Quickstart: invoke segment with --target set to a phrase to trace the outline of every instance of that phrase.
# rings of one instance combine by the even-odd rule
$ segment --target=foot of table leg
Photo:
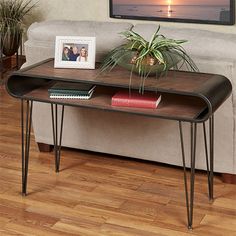
[[[22,148],[22,195],[25,196],[26,196],[27,192],[27,183],[28,169],[29,157],[30,141],[31,127],[32,121],[32,117],[33,101],[26,101],[26,116],[24,121],[24,101],[22,98],[21,103],[21,122]]]
[[[190,183],[190,193],[189,195],[188,189],[187,172],[186,167],[185,154],[184,143],[182,126],[182,122],[179,122],[180,137],[181,143],[182,156],[184,175],[184,181],[185,191],[186,203],[187,215],[188,225],[188,229],[192,229],[193,221],[193,214],[194,196],[194,192],[195,172],[195,165],[196,147],[197,125],[196,123],[191,123],[191,163],[190,168],[191,166]]]
[[[208,151],[206,128],[206,126],[204,122],[203,125],[204,139],[205,149],[206,163],[207,169],[208,187],[208,192],[209,200],[212,201],[213,201],[214,198],[213,191],[214,172],[214,118],[212,115],[209,120],[209,149]],[[210,157],[210,164],[209,161],[209,155]]]
[[[58,172],[59,172],[60,166],[61,145],[62,139],[63,123],[64,119],[64,105],[62,105],[61,117],[60,126],[60,130],[58,130],[58,105],[56,104],[51,104],[52,123],[53,133],[54,150],[55,154],[55,171]],[[55,110],[54,108],[55,105]],[[58,139],[59,137],[59,141]]]
[[[214,192],[213,186],[214,180],[214,117],[213,115],[210,119],[210,125],[209,123],[210,127],[210,194],[209,192],[210,200],[212,200],[213,202],[214,196],[213,192]]]

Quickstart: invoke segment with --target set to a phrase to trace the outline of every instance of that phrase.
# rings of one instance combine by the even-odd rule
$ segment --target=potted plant
[[[31,4],[31,0],[0,0],[0,21],[1,43],[1,47],[2,53],[6,56],[10,56],[14,55],[17,51],[20,45],[23,29],[23,20],[26,15],[30,12],[35,5],[36,4]]]
[[[143,90],[145,80],[150,76],[155,76],[158,78],[166,73],[170,69],[180,70],[185,64],[188,69],[194,71],[198,71],[197,67],[193,61],[187,54],[182,46],[183,43],[188,42],[185,40],[176,40],[167,38],[163,35],[159,34],[160,26],[152,36],[150,41],[145,40],[142,36],[132,30],[129,30],[121,33],[127,41],[124,45],[119,46],[114,49],[107,55],[102,63],[101,70],[102,72],[108,69],[112,70],[116,65],[118,65],[130,70],[131,72],[130,80],[133,72],[139,74],[142,80],[141,86],[141,90]]]

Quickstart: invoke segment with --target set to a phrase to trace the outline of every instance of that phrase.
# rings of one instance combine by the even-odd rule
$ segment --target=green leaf
[[[148,48],[150,48],[151,47],[153,42],[157,35],[160,29],[160,24],[157,29],[154,34],[153,34],[149,43],[148,44]]]

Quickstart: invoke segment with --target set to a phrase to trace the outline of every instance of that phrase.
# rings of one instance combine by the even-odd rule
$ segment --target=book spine
[[[155,109],[157,106],[158,105],[156,101],[139,100],[135,99],[117,98],[112,98],[112,106],[128,107],[141,108],[150,108]]]
[[[73,92],[53,92],[49,91],[48,94],[49,92],[49,96],[57,96],[55,95],[60,96],[61,95],[62,96],[66,95],[71,96],[88,96],[91,94],[87,93]]]
[[[76,94],[81,95],[79,94],[83,95],[86,94],[90,94],[90,92],[84,91],[69,91],[55,90],[48,90],[49,95],[50,93],[57,94],[55,93],[60,94],[73,94],[71,95]]]
[[[84,100],[89,99],[92,97],[93,92],[89,93],[91,94],[83,95],[76,95],[60,94],[53,94],[53,93],[48,96],[52,99],[86,99]]]
[[[67,95],[50,95],[50,98],[55,99],[88,99],[91,97],[89,96],[81,96]]]

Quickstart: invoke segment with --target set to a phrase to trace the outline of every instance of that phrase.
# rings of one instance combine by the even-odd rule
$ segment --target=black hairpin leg
[[[62,137],[63,128],[64,114],[64,105],[62,105],[61,120],[60,126],[60,130],[58,130],[58,105],[56,104],[51,104],[52,123],[53,133],[54,150],[55,154],[55,168],[56,172],[59,172],[60,164],[61,147]],[[55,105],[55,110],[54,108]],[[59,141],[58,139],[59,137]]]
[[[184,181],[185,191],[186,201],[187,215],[188,225],[188,229],[192,229],[193,221],[193,213],[194,195],[194,191],[195,171],[195,165],[196,147],[197,127],[197,124],[195,123],[191,123],[191,163],[190,168],[191,166],[190,185],[190,194],[189,196],[188,188],[187,173],[186,168],[185,153],[183,136],[182,123],[180,120],[179,124],[180,136],[181,144],[182,156],[184,175]]]
[[[21,121],[22,149],[22,195],[24,195],[24,197],[27,193],[27,184],[28,168],[29,158],[30,140],[31,131],[32,117],[33,101],[26,100],[26,116],[24,121],[24,101],[22,98],[21,103]]]
[[[206,126],[204,122],[203,124],[204,140],[205,149],[206,161],[207,170],[208,186],[209,200],[211,200],[212,201],[214,197],[213,192],[214,173],[214,116],[213,116],[209,118],[209,150],[208,150]],[[210,165],[209,162],[209,155],[210,157]]]

